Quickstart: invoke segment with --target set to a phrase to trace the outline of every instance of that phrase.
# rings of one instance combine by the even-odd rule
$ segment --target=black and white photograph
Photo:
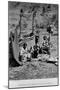
[[[59,30],[58,23],[59,25],[58,18],[58,13],[59,8],[58,4],[34,3],[28,2],[8,1],[8,50],[8,78],[9,88],[15,88],[28,87],[45,86],[49,86],[58,85],[58,78],[59,60],[59,41],[58,43],[59,37]]]

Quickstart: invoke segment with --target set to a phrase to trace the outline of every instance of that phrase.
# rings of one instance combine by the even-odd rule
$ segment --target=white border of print
[[[50,86],[54,85],[54,86],[58,85],[58,79],[56,78],[49,78],[47,79],[41,79],[29,80],[9,80],[9,88],[20,88],[24,87],[22,88],[29,87],[35,87],[46,86]]]
[[[44,86],[50,86],[55,85],[53,86],[58,85],[58,76],[57,78],[53,78],[43,79],[38,79],[26,80],[9,80],[9,84],[8,82],[9,88],[18,88],[27,87],[31,87]],[[44,3],[43,2],[43,4],[44,4]]]

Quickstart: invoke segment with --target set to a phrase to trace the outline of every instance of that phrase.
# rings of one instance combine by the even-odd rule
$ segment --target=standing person
[[[38,44],[39,36],[37,34],[35,37],[35,44],[37,45]]]
[[[42,49],[39,45],[39,54],[42,54]]]
[[[22,62],[22,56],[19,51],[19,57],[18,57],[20,62]]]
[[[25,61],[26,61],[28,52],[27,51],[27,45],[28,44],[24,43],[22,49],[21,48],[22,55]]]
[[[33,47],[30,48],[31,58],[35,57],[34,56],[33,54],[34,48]]]

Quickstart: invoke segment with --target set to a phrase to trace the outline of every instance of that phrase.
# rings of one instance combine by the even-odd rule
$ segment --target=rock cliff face
[[[58,39],[57,41],[58,37],[58,5],[50,4],[52,5],[48,4],[39,4],[33,3],[35,4],[31,3],[13,2],[9,2],[8,5],[8,17],[9,21],[8,22],[9,36],[10,38],[10,34],[11,32],[14,33],[15,38],[14,39],[13,46],[13,50],[14,56],[17,62],[19,63],[18,60],[19,49],[20,50],[18,39],[19,41],[20,37],[21,36],[24,40],[25,41],[26,41],[28,45],[28,49],[29,48],[35,44],[35,37],[33,36],[32,40],[30,39],[25,40],[25,38],[23,38],[23,35],[26,35],[32,32],[32,27],[34,30],[34,36],[37,30],[39,33],[39,45],[42,46],[43,41],[43,37],[45,34],[48,38],[49,35],[46,30],[47,30],[47,27],[49,24],[52,25],[53,35],[50,35],[50,41],[52,45],[52,47],[50,49],[51,54],[53,57],[57,57],[58,56],[57,52],[58,46],[57,47]],[[20,16],[21,12],[20,13],[21,9],[23,10],[23,14],[21,18]],[[33,20],[33,13],[35,13],[34,16],[35,14],[34,19],[34,23]],[[19,35],[21,31],[21,35],[19,36]],[[20,19],[21,21],[19,24]],[[32,26],[33,24],[33,28]]]

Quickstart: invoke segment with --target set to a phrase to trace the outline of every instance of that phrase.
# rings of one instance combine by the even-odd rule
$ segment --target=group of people
[[[49,38],[46,37],[48,36],[44,36],[43,38],[44,42],[43,41],[41,48],[38,44],[34,44],[36,45],[30,47],[30,49],[27,49],[27,43],[24,43],[20,50],[19,54],[19,58],[18,56],[19,60],[20,61],[24,60],[31,61],[31,58],[38,58],[38,55],[41,54],[46,54],[50,55],[50,49],[49,42]]]

